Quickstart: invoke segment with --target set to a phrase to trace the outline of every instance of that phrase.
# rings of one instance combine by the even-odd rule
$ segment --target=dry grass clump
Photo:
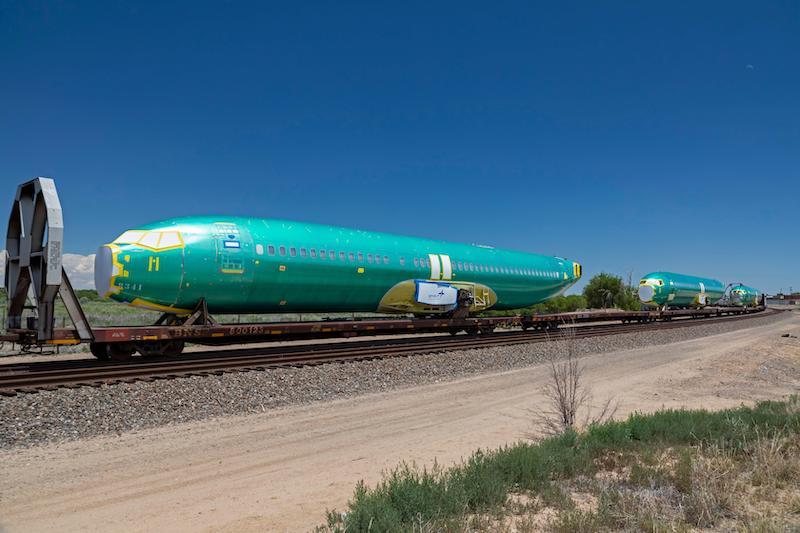
[[[544,407],[533,411],[534,424],[543,435],[556,435],[573,430],[583,430],[591,425],[612,419],[617,409],[617,402],[612,398],[607,399],[599,405],[594,405],[591,387],[584,380],[585,366],[576,353],[574,329],[566,329],[553,344],[555,348],[549,361],[549,379],[544,387],[545,403]],[[540,438],[538,434],[531,434],[532,439]]]
[[[480,451],[454,468],[423,470],[401,465],[372,490],[360,483],[346,513],[331,512],[324,531],[556,531],[688,531],[711,530],[772,532],[800,529],[800,411],[797,397],[785,402],[762,402],[755,406],[717,412],[678,410],[665,410],[649,415],[634,414],[624,421],[609,421],[592,425],[582,432],[568,431],[536,443],[524,442],[494,451]]]
[[[598,472],[593,489],[600,499],[596,510],[589,512],[577,510],[555,513],[545,529],[558,532],[623,530],[638,531],[688,531],[707,529],[774,532],[800,529],[800,440],[796,434],[788,435],[780,431],[770,436],[758,436],[738,450],[714,444],[665,449],[657,457],[655,462],[645,454],[637,454],[627,457],[627,468],[617,459],[615,470]]]

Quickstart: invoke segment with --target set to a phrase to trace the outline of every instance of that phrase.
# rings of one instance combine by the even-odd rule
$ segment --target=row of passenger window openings
[[[480,265],[469,262],[453,261],[453,266],[458,271],[503,273],[558,278],[557,272],[523,268],[498,267],[487,265]],[[299,252],[299,257],[304,258],[337,260],[337,253],[333,250],[324,250],[308,249],[300,247]],[[357,257],[358,262],[364,263],[364,252],[349,252],[339,251],[338,256],[341,261],[355,262]],[[390,258],[385,255],[367,253],[366,258],[368,264],[390,264]],[[418,268],[430,268],[430,262],[428,258],[413,257],[412,261],[414,266]],[[298,257],[298,249],[294,247],[288,247],[288,257]],[[278,246],[277,253],[281,256],[287,256],[287,246]],[[276,255],[276,247],[272,245],[267,245],[267,254],[272,256]],[[264,247],[260,244],[256,244],[256,252],[259,256],[264,254]],[[400,266],[405,266],[405,257],[399,257]]]

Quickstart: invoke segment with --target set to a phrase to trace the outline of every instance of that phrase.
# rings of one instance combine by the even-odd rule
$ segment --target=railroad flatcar
[[[730,304],[736,306],[741,306],[746,307],[759,305],[760,297],[760,293],[757,289],[741,284],[735,284],[730,287]]]
[[[638,292],[639,298],[645,305],[653,307],[702,307],[716,303],[724,296],[725,286],[718,280],[667,272],[654,272],[644,276],[640,281]]]
[[[200,305],[206,305],[209,313],[350,312],[409,313],[417,315],[445,315],[459,309],[468,313],[491,308],[501,310],[529,306],[562,293],[581,278],[581,264],[561,258],[499,249],[487,246],[461,244],[315,224],[266,219],[209,216],[170,219],[126,231],[111,243],[100,247],[95,260],[95,282],[98,295],[129,304],[179,316],[189,314]]]

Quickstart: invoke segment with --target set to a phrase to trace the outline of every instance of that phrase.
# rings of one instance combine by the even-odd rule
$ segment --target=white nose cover
[[[106,246],[102,246],[98,248],[95,258],[94,271],[95,290],[100,297],[106,297],[111,291],[111,280],[114,273],[113,257],[113,253],[110,247]]]
[[[650,285],[640,285],[638,292],[639,297],[642,302],[649,302],[653,299],[655,292],[654,288]]]

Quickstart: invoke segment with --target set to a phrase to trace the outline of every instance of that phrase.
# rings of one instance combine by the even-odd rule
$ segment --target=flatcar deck
[[[92,386],[140,380],[162,379],[267,369],[288,366],[301,366],[442,352],[451,350],[514,345],[573,338],[582,338],[689,327],[697,325],[747,319],[745,314],[718,318],[710,314],[703,320],[680,320],[630,324],[616,323],[587,323],[583,326],[564,325],[555,331],[509,331],[492,335],[420,336],[336,343],[327,342],[289,346],[284,345],[250,348],[233,348],[190,353],[180,358],[139,358],[117,362],[105,362],[81,360],[61,361],[45,361],[0,365],[0,396],[60,387]],[[771,310],[763,314],[779,312]]]
[[[734,307],[709,307],[698,309],[686,309],[650,311],[631,311],[607,310],[535,315],[519,315],[495,317],[452,318],[389,318],[288,322],[220,324],[208,325],[167,325],[96,327],[91,328],[94,343],[114,344],[180,341],[211,345],[233,344],[253,342],[293,340],[440,332],[456,333],[463,331],[474,334],[487,333],[497,328],[554,329],[561,325],[600,322],[640,322],[747,314],[762,311],[763,307],[752,308]],[[83,341],[75,329],[54,329],[52,339],[38,342],[35,330],[20,329],[9,331],[4,340],[25,345],[77,344]]]

